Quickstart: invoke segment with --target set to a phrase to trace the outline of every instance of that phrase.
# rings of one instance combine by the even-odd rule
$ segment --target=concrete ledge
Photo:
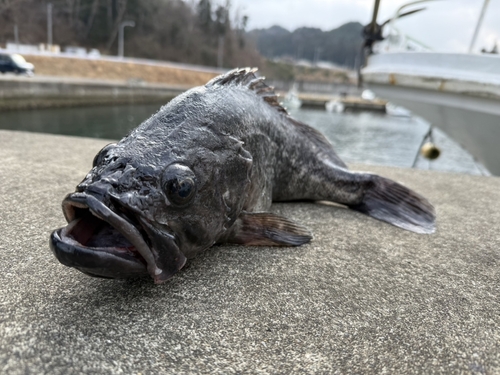
[[[124,103],[149,103],[153,101],[164,103],[192,87],[188,85],[151,84],[141,81],[134,80],[124,81],[118,81],[41,76],[31,77],[9,76],[0,77],[0,110],[9,110],[93,105],[104,105]]]
[[[0,131],[0,338],[0,372],[7,374],[45,373],[50,374],[89,373],[111,374],[126,373],[160,374],[216,373],[394,373],[492,374],[500,372],[500,179],[390,168],[358,166],[401,181],[429,198],[437,207],[438,231],[434,236],[423,236],[403,231],[346,209],[328,205],[305,203],[275,205],[273,209],[311,228],[315,236],[313,243],[297,248],[215,247],[198,257],[167,284],[156,287],[150,280],[113,281],[91,278],[59,264],[48,249],[48,235],[51,230],[64,224],[60,203],[89,170],[93,156],[107,141],[4,131]]]

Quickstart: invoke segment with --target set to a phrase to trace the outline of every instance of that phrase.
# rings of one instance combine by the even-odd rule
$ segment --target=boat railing
[[[404,51],[406,52],[410,51],[415,52],[430,52],[433,50],[428,46],[414,38],[404,33],[393,25],[389,31],[387,37],[382,41],[374,45],[374,53],[387,52],[400,52]]]
[[[404,51],[406,52],[410,51],[417,52],[429,52],[433,49],[422,42],[406,34],[396,27],[396,23],[403,14],[403,10],[410,7],[418,4],[430,2],[439,0],[420,0],[407,3],[399,7],[388,23],[388,33],[386,38],[375,47],[380,52],[400,52]]]
[[[395,25],[401,16],[406,16],[403,12],[405,9],[418,4],[438,1],[442,0],[417,0],[405,4],[399,7],[392,18],[388,21],[388,25],[389,30],[386,37],[376,45],[375,50],[381,52],[401,52],[405,51],[426,52],[432,51],[432,48],[431,48],[420,41],[404,33],[398,28]],[[467,53],[471,53],[473,52],[478,35],[484,20],[485,13],[490,2],[490,0],[483,0],[483,4],[481,10],[480,15],[477,21],[472,39]],[[422,9],[417,9],[416,11],[424,10]]]

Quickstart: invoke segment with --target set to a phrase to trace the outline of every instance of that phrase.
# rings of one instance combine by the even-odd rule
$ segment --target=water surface
[[[443,150],[440,158],[432,162],[417,156],[424,136],[430,125],[418,117],[404,118],[368,112],[339,114],[318,110],[301,109],[290,111],[291,115],[321,131],[332,143],[341,158],[348,163],[352,162],[403,167],[412,167],[415,162],[417,168],[475,174],[482,174],[481,170],[471,156],[442,132],[437,129],[433,130],[433,141]],[[122,105],[17,111],[4,112],[0,114],[0,129],[6,129],[109,139],[120,139],[136,126],[160,109],[160,104],[148,105]]]

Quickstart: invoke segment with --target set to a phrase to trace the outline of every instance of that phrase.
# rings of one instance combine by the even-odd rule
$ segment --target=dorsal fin
[[[314,128],[291,117],[292,116],[287,116],[288,120],[295,126],[299,133],[303,134],[307,138],[313,140],[320,148],[328,153],[328,159],[333,162],[338,166],[342,168],[348,169],[347,165],[341,160],[334,150],[330,142],[321,132]]]
[[[236,85],[246,86],[260,96],[270,105],[276,108],[281,113],[288,114],[285,108],[281,106],[278,99],[278,95],[274,92],[274,88],[267,85],[264,82],[265,77],[256,77],[255,72],[259,69],[255,68],[236,68],[222,75],[216,77],[209,81],[205,86],[207,88],[215,86]]]
[[[317,146],[329,154],[329,159],[342,168],[347,168],[346,164],[340,159],[334,151],[330,143],[322,133],[306,124],[292,118],[288,113],[285,108],[280,105],[277,94],[274,92],[274,88],[266,85],[264,81],[265,77],[256,77],[255,72],[259,69],[255,68],[237,68],[214,78],[205,85],[207,88],[216,86],[233,85],[245,86],[264,99],[267,103],[275,108],[285,116],[289,124],[296,127],[297,131],[315,142]]]

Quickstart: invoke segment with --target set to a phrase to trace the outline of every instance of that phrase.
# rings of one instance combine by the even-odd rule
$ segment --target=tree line
[[[224,2],[211,0],[18,0],[0,0],[0,44],[15,41],[14,29],[16,25],[20,44],[31,44],[47,43],[47,29],[48,3],[52,4],[53,44],[64,46],[79,46],[99,49],[102,53],[113,55],[117,53],[120,24],[124,21],[134,21],[135,27],[125,29],[125,55],[130,56],[228,68],[239,66],[259,66],[266,72],[266,64],[262,56],[269,58],[284,57],[314,61],[323,60],[350,67],[354,66],[361,42],[362,24],[352,22],[330,31],[304,27],[291,32],[279,26],[247,32],[248,17],[232,8],[230,0]]]
[[[248,17],[233,12],[229,0],[222,4],[207,0],[188,1],[176,0],[41,0],[0,0],[0,43],[4,44],[15,40],[14,29],[17,24],[19,42],[23,44],[32,44],[47,43],[47,31],[48,3],[52,4],[53,44],[64,46],[79,46],[98,49],[105,54],[116,54],[120,24],[124,21],[134,21],[135,27],[125,29],[125,55],[130,56],[213,66],[226,66],[254,65],[261,63],[261,58],[255,46],[248,44],[244,34]]]
[[[287,57],[294,60],[327,61],[343,66],[352,68],[355,67],[357,57],[363,41],[361,35],[363,27],[359,22],[350,22],[328,32],[317,28],[303,27],[291,32],[279,26],[275,26],[265,29],[251,30],[248,35],[254,40],[261,54],[268,58]]]

